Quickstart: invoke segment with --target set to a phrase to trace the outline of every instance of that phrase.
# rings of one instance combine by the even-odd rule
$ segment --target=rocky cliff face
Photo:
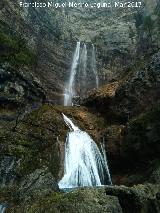
[[[116,181],[118,181],[118,174],[127,173],[123,177],[119,175],[119,181],[126,182],[131,185],[134,182],[142,182],[146,180],[148,181],[150,176],[154,169],[158,171],[159,165],[159,139],[160,137],[157,128],[159,125],[159,69],[160,71],[159,62],[159,52],[152,56],[150,60],[145,61],[140,65],[132,70],[129,71],[128,75],[121,82],[114,82],[103,87],[97,91],[92,91],[88,97],[83,102],[83,104],[89,107],[94,111],[98,111],[108,122],[108,126],[104,135],[107,141],[107,149],[108,155],[112,163],[113,173],[117,173]]]
[[[70,59],[72,55],[72,49],[75,47],[71,45],[70,37],[66,42],[63,33],[62,11],[50,9],[32,8],[20,8],[19,1],[2,1],[1,6],[0,18],[1,22],[2,30],[1,34],[2,58],[2,63],[7,62],[9,63],[17,69],[25,66],[29,67],[29,72],[34,74],[42,84],[44,89],[47,91],[47,95],[55,99],[62,93],[63,89],[64,79],[64,75],[70,64]],[[34,60],[30,61],[30,56]],[[22,45],[26,48],[21,48]],[[21,46],[18,46],[21,42]]]
[[[0,39],[1,54],[0,67],[0,186],[0,209],[7,207],[9,212],[124,212],[128,213],[155,212],[160,212],[159,195],[160,168],[159,129],[160,124],[159,117],[160,108],[159,104],[160,78],[159,74],[160,68],[159,40],[160,6],[158,1],[143,0],[142,7],[133,9],[123,8],[114,8],[114,10],[104,8],[96,9],[72,8],[47,9],[37,8],[20,8],[18,4],[21,1],[2,0],[0,4],[0,22],[1,26]],[[60,192],[57,183],[63,174],[64,150],[65,138],[68,130],[64,124],[61,114],[62,112],[73,119],[78,126],[89,133],[98,145],[101,140],[105,141],[109,166],[114,184],[124,184],[133,187],[115,186],[98,189],[78,189],[69,193]],[[81,104],[86,107],[71,107],[53,106],[53,104],[62,103],[64,85],[69,76],[69,71],[74,49],[78,40],[86,44],[88,48],[94,43],[97,55],[97,66],[101,88],[91,91],[85,99],[81,100]],[[43,104],[47,100],[48,104]]]
[[[88,43],[95,43],[97,54],[97,62],[98,72],[101,84],[120,78],[131,64],[135,64],[136,59],[149,54],[155,49],[159,47],[158,32],[159,10],[159,6],[156,0],[152,3],[148,0],[142,1],[142,6],[139,8],[120,8],[118,7],[93,9],[95,8],[60,8],[56,9],[50,8],[23,8],[19,6],[19,1],[2,0],[1,7],[0,17],[2,28],[1,42],[2,47],[3,61],[16,64],[16,68],[20,66],[29,66],[31,71],[41,82],[46,91],[48,98],[57,101],[61,101],[65,83],[69,77],[69,71],[71,64],[73,53],[77,40]],[[25,44],[28,49],[14,46],[16,45],[14,40],[18,40],[19,43]],[[7,39],[11,41],[6,45],[4,44]],[[30,61],[30,57],[35,59]],[[12,53],[13,58],[8,52]]]

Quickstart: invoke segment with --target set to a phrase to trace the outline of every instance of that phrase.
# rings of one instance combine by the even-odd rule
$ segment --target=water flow
[[[92,65],[92,69],[95,76],[96,82],[96,87],[98,90],[99,84],[99,79],[97,71],[96,62],[95,48],[93,44],[92,45],[92,62],[91,60]]]
[[[76,48],[73,59],[71,69],[69,81],[65,89],[64,94],[64,106],[71,106],[72,104],[72,99],[75,94],[75,77],[77,69],[79,59],[80,47],[80,42],[77,42]]]
[[[63,117],[65,122],[68,126],[70,128],[70,132],[68,134],[66,139],[65,150],[64,174],[63,178],[60,180],[59,185],[60,188],[73,188],[81,186],[100,186],[104,184],[105,174],[106,172],[108,175],[108,171],[106,169],[106,163],[104,158],[95,142],[93,140],[86,132],[82,131],[76,126],[73,123],[68,117],[63,114]]]
[[[0,204],[0,213],[4,213],[6,209],[6,206],[4,204]]]
[[[103,141],[101,143],[101,149],[103,156],[105,164],[105,166],[107,173],[108,178],[108,182],[112,185],[112,182],[110,173],[108,165],[106,153],[105,148],[105,142],[103,137]]]
[[[80,57],[79,67],[78,74],[76,77],[77,79],[77,96],[85,96],[87,88],[87,69],[86,71],[87,65],[87,49],[86,44],[83,44],[83,47],[81,51],[79,52],[81,52]]]
[[[83,69],[82,67],[83,71],[83,75],[85,79],[87,74],[86,72],[87,60],[87,49],[86,44],[84,44],[82,52],[82,63]]]

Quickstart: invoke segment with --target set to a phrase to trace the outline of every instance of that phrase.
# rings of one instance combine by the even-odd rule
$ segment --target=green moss
[[[9,62],[12,65],[18,66],[22,65],[26,65],[31,66],[35,61],[35,55],[32,51],[27,48],[25,40],[21,38],[16,37],[6,33],[0,33],[0,37],[1,61],[0,61],[1,63],[5,62]]]
[[[53,212],[68,212],[70,208],[70,212],[75,212],[71,209],[75,209],[75,207],[77,204],[78,203],[83,203],[84,199],[84,193],[82,196],[82,194],[75,191],[74,192],[66,193],[59,192],[55,192],[48,196],[40,200],[30,207],[32,208],[29,209],[29,213],[33,213],[38,211]],[[83,196],[83,200],[82,198]]]
[[[62,192],[52,193],[49,195],[40,199],[30,206],[30,207],[27,212],[31,213],[42,212],[48,212],[46,213],[53,212],[57,213],[60,212],[64,212],[68,213],[81,212],[95,213],[100,212],[108,212],[110,211],[105,211],[104,205],[105,207],[106,203],[108,201],[107,206],[110,201],[106,195],[104,189],[84,188],[80,188],[82,189],[75,189],[71,192],[65,193]],[[110,206],[114,205],[114,204],[113,200]]]
[[[62,168],[60,156],[60,147],[64,144],[68,128],[65,124],[61,113],[63,112],[67,115],[72,118],[75,123],[83,130],[87,129],[91,136],[96,137],[96,129],[103,127],[104,121],[97,116],[90,113],[83,108],[71,108],[57,107],[49,105],[44,105],[38,109],[37,109],[26,115],[23,119],[18,122],[16,129],[14,129],[15,125],[15,121],[2,124],[3,128],[0,129],[0,144],[2,148],[0,151],[0,157],[5,155],[9,155],[13,156],[18,160],[20,160],[20,166],[17,167],[15,172],[18,177],[23,177],[29,174],[35,170],[44,166],[49,168],[49,169],[56,179],[58,179]],[[68,198],[72,200],[72,197]]]

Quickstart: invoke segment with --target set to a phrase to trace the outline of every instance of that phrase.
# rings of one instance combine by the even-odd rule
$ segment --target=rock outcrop
[[[44,103],[46,99],[46,95],[45,91],[39,81],[34,77],[30,71],[31,70],[16,70],[11,67],[7,65],[0,69],[1,86],[0,97],[0,102],[2,107],[3,105],[4,109],[8,104],[8,107],[15,108],[19,106],[23,107],[27,105],[40,104]]]
[[[119,182],[125,184],[141,183],[145,181],[149,181],[149,177],[155,169],[155,175],[159,167],[159,138],[160,138],[158,129],[159,123],[159,91],[160,87],[159,80],[160,68],[159,64],[160,60],[159,52],[151,56],[150,60],[141,61],[142,63],[128,71],[128,75],[124,76],[120,81],[111,83],[101,88],[97,91],[91,91],[87,98],[82,101],[84,105],[89,107],[93,112],[98,111],[107,121],[107,126],[104,135],[106,142],[108,158],[112,164],[112,171],[116,183]],[[151,178],[153,180],[156,175]],[[158,175],[157,180],[158,182]]]
[[[49,192],[41,198],[37,193],[37,199],[33,197],[29,200],[21,200],[18,206],[14,205],[17,203],[13,203],[10,207],[8,205],[8,212],[14,212],[12,211],[21,212],[48,212],[73,212],[71,213],[80,212],[86,212],[90,213],[95,212],[95,213],[99,212],[110,213],[137,213],[144,212],[149,213],[153,212],[155,213],[159,213],[160,209],[159,193],[160,191],[159,185],[147,184],[149,185],[138,185],[131,188],[123,186],[106,186],[98,188],[81,188],[68,192]]]

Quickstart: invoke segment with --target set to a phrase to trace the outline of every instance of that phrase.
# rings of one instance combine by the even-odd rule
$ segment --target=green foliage
[[[150,31],[154,28],[154,22],[151,17],[152,16],[146,16],[145,18],[144,16],[143,25],[145,30]]]
[[[35,60],[35,54],[33,53],[27,48],[26,43],[22,38],[18,38],[14,36],[12,36],[6,33],[0,33],[0,57],[1,55],[0,61],[1,63],[5,62],[9,62],[12,65],[19,66],[24,65],[31,66],[34,64]]]

